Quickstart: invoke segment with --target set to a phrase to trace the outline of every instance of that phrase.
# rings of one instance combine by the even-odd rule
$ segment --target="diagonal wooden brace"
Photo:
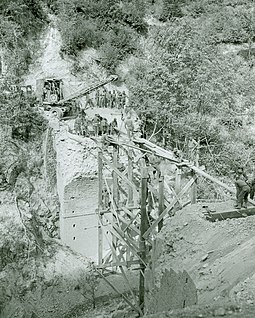
[[[189,181],[179,193],[176,199],[175,197],[173,200],[166,208],[158,218],[157,220],[153,222],[153,223],[148,230],[144,233],[143,237],[146,238],[147,238],[158,225],[159,223],[164,217],[175,205],[187,191],[195,181],[196,179],[197,178],[193,178],[189,180]]]

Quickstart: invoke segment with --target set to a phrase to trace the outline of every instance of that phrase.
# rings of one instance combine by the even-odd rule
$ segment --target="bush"
[[[134,53],[137,49],[135,42],[139,34],[147,34],[147,24],[144,20],[145,8],[143,1],[134,0],[130,1],[126,0],[120,3],[113,0],[100,0],[96,1],[82,0],[69,1],[71,0],[59,0],[59,10],[58,14],[60,19],[60,29],[63,41],[62,52],[72,55],[76,55],[81,50],[90,47],[96,48],[100,47],[101,59],[102,65],[113,72],[117,65],[130,54]]]
[[[0,122],[2,126],[7,126],[11,129],[13,138],[27,142],[31,140],[38,139],[45,130],[47,126],[47,123],[43,116],[38,112],[35,106],[35,99],[32,97],[25,97],[19,94],[12,94],[0,100]]]
[[[102,41],[102,33],[97,29],[97,25],[92,19],[88,20],[84,20],[81,16],[75,17],[69,21],[61,22],[61,24],[64,23],[65,32],[62,35],[63,44],[61,48],[61,52],[71,55],[75,55],[81,50],[88,47],[92,47],[97,48]]]
[[[111,72],[113,72],[119,63],[119,62],[124,60],[128,55],[134,53],[136,50],[137,45],[135,39],[135,32],[126,27],[119,26],[115,27],[110,31],[105,34],[105,42],[99,49],[101,58],[101,62],[102,66],[109,70]]]
[[[182,10],[181,8],[183,4],[186,1],[182,0],[163,0],[162,12],[160,17],[159,20],[163,22],[167,22],[166,21],[171,19],[172,18],[179,18],[183,16]]]
[[[40,1],[32,0],[2,0],[0,3],[0,41],[1,45],[4,49],[4,58],[8,74],[19,76],[23,75],[27,70],[32,57],[36,50],[35,48],[39,41],[38,36],[42,29],[48,23],[47,16],[42,8],[42,4]]]

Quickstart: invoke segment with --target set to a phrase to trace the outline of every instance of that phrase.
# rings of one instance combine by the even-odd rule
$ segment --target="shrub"
[[[35,104],[35,99],[32,97],[25,97],[19,94],[12,94],[7,97],[0,100],[0,121],[1,125],[8,126],[12,131],[12,137],[15,139],[22,140],[28,142],[29,140],[38,139],[46,128],[47,127],[46,123],[47,123],[43,116],[40,114],[34,106]]]
[[[60,19],[60,29],[63,41],[62,52],[72,55],[76,55],[80,50],[90,47],[96,48],[100,47],[101,59],[102,65],[112,72],[120,62],[130,54],[135,52],[136,48],[135,42],[139,34],[147,34],[147,24],[144,20],[145,8],[143,1],[134,0],[130,1],[126,0],[120,3],[113,0],[100,0],[96,1],[82,0],[77,0],[73,1],[67,0],[59,0],[59,10],[58,14]]]
[[[61,50],[64,53],[71,55],[75,55],[81,50],[88,47],[92,47],[97,48],[102,41],[102,33],[97,29],[97,25],[92,19],[88,20],[85,20],[80,16],[74,17],[69,21],[60,22],[65,25],[64,27],[65,31],[62,35],[63,44]]]

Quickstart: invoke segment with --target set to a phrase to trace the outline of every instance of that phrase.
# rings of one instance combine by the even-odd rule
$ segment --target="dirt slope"
[[[255,216],[243,218],[220,221],[212,223],[206,220],[202,212],[202,206],[198,204],[197,205],[189,206],[182,210],[177,212],[176,215],[168,220],[160,236],[164,241],[163,246],[163,252],[159,261],[158,271],[170,267],[177,270],[186,269],[196,284],[198,290],[199,304],[209,304],[228,299],[239,302],[245,302],[251,305],[255,300],[254,276],[255,272],[253,261],[255,253],[255,230],[254,226]]]

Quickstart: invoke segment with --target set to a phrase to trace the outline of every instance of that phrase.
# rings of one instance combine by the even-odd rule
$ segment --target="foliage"
[[[187,143],[190,138],[201,142],[200,159],[208,168],[215,170],[219,174],[229,173],[241,160],[241,153],[244,157],[250,153],[249,146],[247,142],[248,137],[245,135],[239,145],[240,151],[235,151],[234,144],[239,140],[234,130],[243,131],[238,116],[242,116],[245,120],[251,115],[254,103],[254,73],[246,61],[233,54],[223,54],[222,47],[216,45],[210,34],[216,36],[214,30],[210,28],[212,21],[206,21],[204,17],[194,18],[188,15],[180,19],[172,20],[162,26],[155,26],[151,28],[149,36],[126,76],[126,82],[130,91],[130,106],[138,112],[146,127],[147,137],[156,132],[155,138],[166,146],[177,147],[187,153]],[[229,41],[235,41],[236,37],[231,29],[229,33]]]
[[[145,8],[143,1],[134,0],[130,1],[125,1],[118,3],[112,0],[99,0],[95,1],[83,0],[77,0],[73,1],[67,0],[58,0],[58,12],[60,29],[63,41],[62,52],[72,55],[77,55],[80,50],[90,47],[98,48],[101,59],[101,64],[110,71],[114,70],[117,65],[128,56],[136,51],[136,42],[139,34],[146,34],[147,30],[147,25],[144,20]]]
[[[185,0],[163,0],[162,12],[160,17],[160,21],[165,22],[173,17],[178,18],[183,16],[182,9],[181,9],[183,4],[185,3]]]
[[[4,58],[8,68],[8,74],[20,76],[28,69],[28,66],[31,61],[32,57],[36,53],[37,38],[43,28],[47,22],[47,16],[43,9],[42,2],[34,0],[2,0],[0,4],[0,38],[1,48],[4,49]]]
[[[37,139],[46,128],[46,121],[43,117],[38,111],[36,107],[36,99],[32,96],[25,96],[19,93],[15,93],[9,92],[9,93],[1,95],[0,102],[0,122],[2,126],[6,126],[10,128],[12,132],[12,137],[15,139],[22,140],[26,142],[30,140]]]
[[[104,44],[100,45],[101,57],[101,65],[113,73],[119,63],[125,59],[129,55],[135,53],[137,46],[137,41],[136,43],[137,37],[135,32],[126,27],[118,26],[115,27],[110,31],[106,34]]]

